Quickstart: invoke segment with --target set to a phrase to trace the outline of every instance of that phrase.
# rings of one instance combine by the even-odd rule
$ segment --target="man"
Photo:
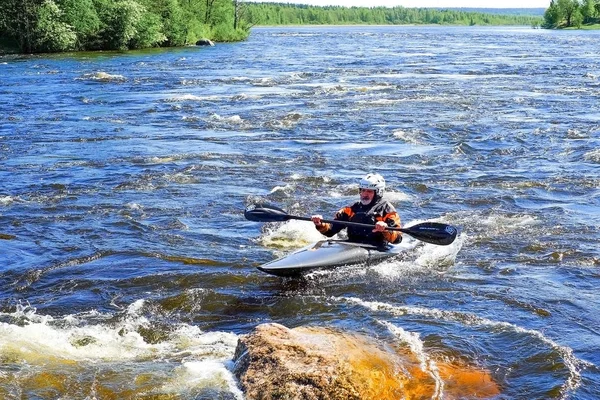
[[[349,241],[384,246],[388,243],[399,243],[401,239],[401,232],[385,230],[389,227],[401,227],[400,219],[393,205],[382,198],[385,188],[385,180],[381,175],[370,173],[360,180],[359,187],[360,200],[350,206],[344,207],[335,214],[335,220],[354,222],[374,225],[374,229],[349,226],[347,232]],[[328,237],[332,237],[343,229],[344,225],[337,224],[323,223],[321,215],[313,215],[311,219],[319,232]]]

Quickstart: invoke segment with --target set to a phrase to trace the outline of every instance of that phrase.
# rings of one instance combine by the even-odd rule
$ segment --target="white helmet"
[[[377,196],[382,197],[384,193],[385,187],[385,181],[383,177],[379,174],[374,173],[370,173],[361,179],[359,185],[359,189],[367,189],[374,190]]]

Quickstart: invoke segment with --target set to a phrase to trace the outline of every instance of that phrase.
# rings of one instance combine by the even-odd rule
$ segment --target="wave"
[[[89,80],[102,82],[109,83],[115,83],[124,82],[128,79],[125,76],[117,74],[111,74],[101,71],[97,72],[85,74],[81,77],[76,79],[81,80]]]
[[[600,149],[596,149],[585,153],[583,157],[586,161],[594,163],[600,164]]]
[[[227,393],[236,399],[242,400],[243,396],[231,371],[233,357],[238,338],[235,334],[223,332],[203,332],[198,327],[180,323],[167,332],[160,332],[143,315],[145,300],[136,300],[120,315],[101,314],[96,311],[81,314],[58,317],[37,314],[35,308],[18,304],[16,311],[0,315],[0,343],[3,364],[10,363],[12,368],[0,370],[0,387],[17,386],[28,393],[41,394],[50,387],[55,386],[56,392],[69,398],[77,398],[91,391],[97,391],[111,398],[128,398],[145,395],[184,395],[193,398],[206,391]],[[57,385],[58,380],[67,379],[68,372],[69,385]]]

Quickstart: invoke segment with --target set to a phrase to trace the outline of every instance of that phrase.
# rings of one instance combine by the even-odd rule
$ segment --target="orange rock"
[[[389,346],[363,335],[336,331],[331,329],[315,327],[302,327],[290,329],[278,324],[264,324],[256,327],[255,331],[240,338],[234,359],[236,363],[234,371],[239,380],[248,400],[258,399],[267,400],[273,399],[358,400],[374,399],[382,400],[402,398],[408,400],[433,398],[440,395],[443,389],[444,399],[482,399],[497,395],[500,391],[487,372],[470,367],[439,362],[434,363],[437,376],[429,370],[423,371],[421,362],[410,352],[394,350]]]

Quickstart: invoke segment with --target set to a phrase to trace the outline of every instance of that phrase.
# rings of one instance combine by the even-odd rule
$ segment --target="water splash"
[[[80,78],[77,79],[84,80],[89,80],[102,82],[107,83],[120,82],[124,82],[128,79],[124,76],[119,74],[111,74],[101,71],[85,74]]]
[[[313,242],[323,239],[323,236],[316,230],[311,222],[305,221],[291,220],[283,223],[269,226],[265,225],[265,231],[258,240],[258,242],[268,247],[274,247],[288,249],[299,248]]]
[[[420,339],[418,333],[408,332],[401,328],[386,321],[379,321],[382,325],[386,326],[388,330],[404,343],[408,344],[409,347],[414,355],[418,358],[422,370],[430,375],[434,379],[435,385],[434,393],[431,399],[443,399],[444,391],[444,382],[440,375],[440,373],[435,360],[431,359],[424,349],[424,344]]]
[[[13,313],[0,313],[0,318],[6,322],[0,322],[0,354],[5,366],[11,365],[10,369],[0,368],[0,388],[18,384],[24,392],[41,393],[46,390],[49,380],[56,387],[57,393],[68,396],[81,396],[81,393],[71,393],[72,389],[92,392],[92,397],[123,398],[127,393],[148,394],[175,393],[193,398],[205,390],[230,393],[237,399],[243,398],[230,371],[231,363],[237,342],[237,335],[224,332],[203,332],[198,327],[180,323],[170,332],[159,332],[144,315],[145,300],[137,300],[129,305],[122,315],[83,314],[58,317],[37,314],[34,308],[20,304]],[[70,378],[65,375],[66,371],[72,371]],[[115,374],[122,374],[120,379],[114,378]],[[70,385],[60,384],[66,379]]]

